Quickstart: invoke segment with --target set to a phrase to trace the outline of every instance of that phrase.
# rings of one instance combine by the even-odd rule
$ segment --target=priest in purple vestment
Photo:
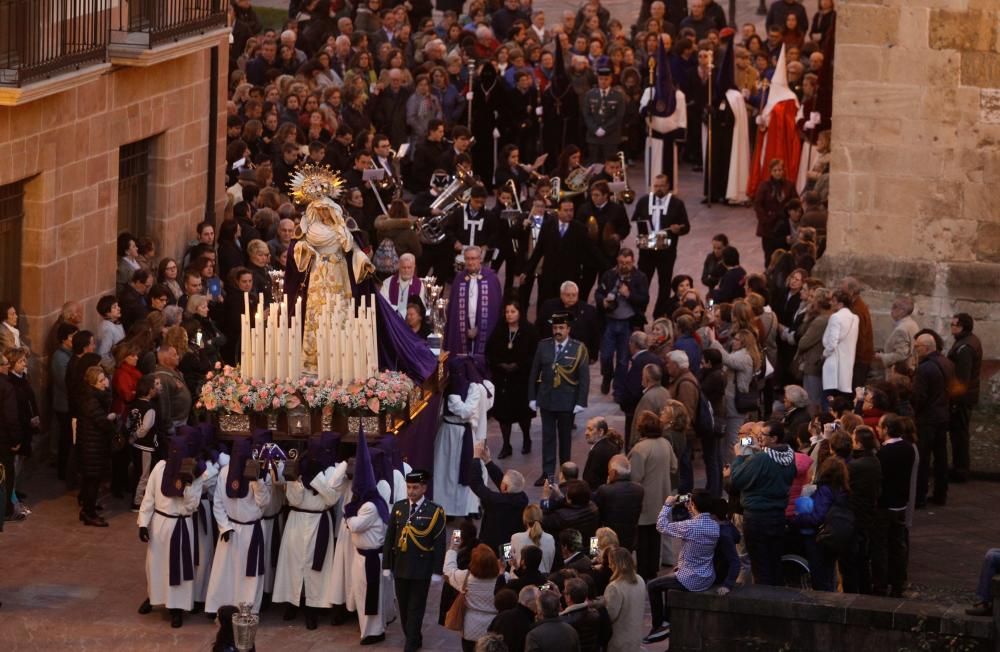
[[[469,246],[464,251],[465,271],[457,275],[451,287],[445,336],[444,349],[455,355],[467,355],[485,359],[486,345],[501,316],[503,299],[501,286],[494,271],[482,266],[482,250],[476,246]]]

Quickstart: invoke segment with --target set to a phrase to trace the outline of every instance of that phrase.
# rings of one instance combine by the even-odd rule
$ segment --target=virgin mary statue
[[[342,180],[330,170],[316,166],[305,166],[295,174],[291,181],[292,195],[298,203],[308,203],[305,213],[295,231],[294,262],[298,271],[308,277],[302,343],[304,372],[315,373],[317,366],[317,332],[321,316],[327,305],[332,309],[336,295],[348,300],[353,296],[352,279],[358,284],[374,271],[374,267],[366,255],[358,246],[345,220],[343,211],[335,200],[341,191]]]

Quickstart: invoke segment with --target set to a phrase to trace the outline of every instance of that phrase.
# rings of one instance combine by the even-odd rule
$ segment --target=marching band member
[[[669,192],[670,184],[669,179],[664,173],[654,177],[651,192],[637,201],[633,219],[637,224],[638,233],[637,240],[639,252],[638,267],[651,284],[655,272],[659,280],[658,291],[653,313],[654,319],[667,314],[673,271],[677,255],[678,238],[690,232],[690,225],[684,201]]]

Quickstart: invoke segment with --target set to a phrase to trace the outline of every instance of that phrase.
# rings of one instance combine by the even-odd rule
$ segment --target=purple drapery
[[[434,444],[439,424],[439,416],[441,408],[442,394],[433,394],[425,408],[409,425],[404,428],[396,438],[396,446],[403,459],[407,461],[413,469],[424,469],[433,471],[434,459]]]

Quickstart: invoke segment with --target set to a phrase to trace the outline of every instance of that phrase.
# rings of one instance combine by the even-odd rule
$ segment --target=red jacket
[[[143,375],[141,371],[135,366],[123,362],[115,370],[112,381],[113,394],[112,411],[120,415],[123,414],[128,403],[135,399],[137,384],[139,380]]]

